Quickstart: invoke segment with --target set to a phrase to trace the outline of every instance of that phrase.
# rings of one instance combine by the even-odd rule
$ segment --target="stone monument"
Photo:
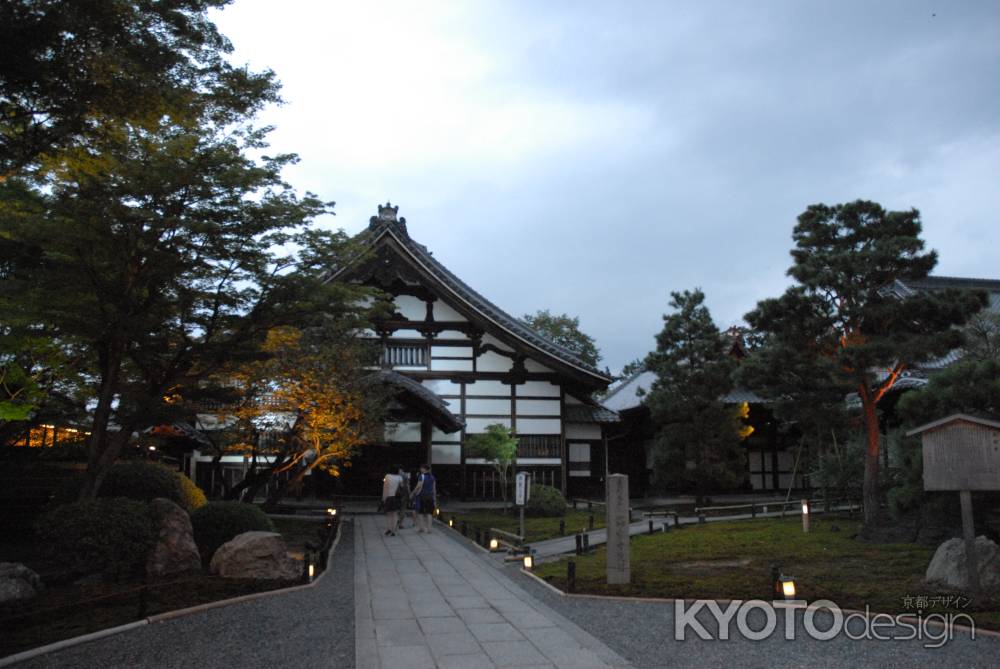
[[[630,540],[629,533],[630,517],[628,483],[628,476],[623,474],[612,474],[607,477],[607,584],[630,584]]]

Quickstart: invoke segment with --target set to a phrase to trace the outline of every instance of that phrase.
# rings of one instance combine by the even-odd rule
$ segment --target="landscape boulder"
[[[0,567],[0,603],[33,598],[42,590],[43,584],[37,573],[20,563],[1,562]]]
[[[191,571],[201,570],[201,559],[194,539],[192,525],[188,513],[181,507],[172,501],[165,498],[155,498],[150,503],[151,514],[157,523],[157,539],[147,559],[146,570],[150,576],[162,576]]]
[[[965,589],[969,587],[965,545],[961,538],[953,538],[941,544],[935,553],[926,572],[925,579],[926,583],[957,589]],[[975,543],[980,583],[984,589],[1000,589],[1000,547],[985,536],[978,536]]]
[[[240,534],[220,547],[213,556],[210,565],[210,572],[228,578],[242,578],[272,580],[290,580],[298,578],[301,574],[301,566],[288,556],[285,543],[281,534],[270,532],[253,531]]]

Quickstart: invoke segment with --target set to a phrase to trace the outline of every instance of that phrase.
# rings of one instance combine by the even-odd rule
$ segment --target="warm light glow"
[[[448,526],[450,527],[454,527],[454,519],[449,519],[448,522]]]
[[[805,515],[809,514],[810,510],[809,509],[809,505],[807,502],[803,502],[802,505],[802,514]]]
[[[489,543],[489,547],[491,551],[494,551],[499,549],[499,540],[495,538],[491,538]]]
[[[314,577],[315,573],[315,565],[314,565],[310,563],[308,566],[308,576],[310,581],[312,581]]]
[[[435,516],[440,516],[441,510],[440,512],[440,508],[435,508],[434,513]]]
[[[152,451],[156,451],[157,450],[155,445],[150,445],[148,448],[148,450]]]
[[[529,570],[533,569],[533,555],[525,555],[523,559],[523,565],[525,569]]]
[[[783,596],[787,599],[793,599],[796,595],[796,585],[794,580],[789,579],[781,581],[782,589]]]
[[[327,510],[327,514],[331,516],[336,516],[338,511],[334,508],[328,508]]]

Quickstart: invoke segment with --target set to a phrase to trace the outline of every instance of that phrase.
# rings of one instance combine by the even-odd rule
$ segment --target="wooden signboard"
[[[907,432],[907,436],[921,435],[924,489],[930,491],[958,491],[960,495],[964,539],[970,586],[974,594],[979,592],[978,563],[975,550],[975,532],[970,491],[1000,490],[1000,420],[964,414],[955,414],[926,424]]]

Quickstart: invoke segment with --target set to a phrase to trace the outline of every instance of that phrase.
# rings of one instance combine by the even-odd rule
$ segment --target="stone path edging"
[[[711,600],[701,599],[688,599],[653,597],[638,597],[588,594],[584,593],[569,593],[560,589],[533,573],[522,568],[520,572],[561,597],[567,598],[642,603],[646,602],[671,604],[681,600],[686,604],[713,601],[718,604],[727,605],[732,602],[743,600],[720,599]],[[985,629],[974,629],[964,625],[953,624],[949,626],[940,621],[924,619],[922,623],[939,628],[948,628],[968,632],[975,636],[983,636],[1000,639],[1000,631]],[[863,615],[869,618],[875,615],[887,615],[882,612],[872,612],[870,616],[864,611],[837,607],[839,611],[847,615],[858,614]],[[787,604],[780,602],[771,602],[775,608],[797,608],[800,606]],[[901,619],[911,623],[918,623],[918,617],[907,615],[902,615]]]
[[[199,613],[209,610],[256,599],[260,599],[315,587],[328,572],[330,563],[342,536],[341,526],[338,525],[337,535],[330,549],[326,566],[321,574],[309,583],[244,595],[165,612],[121,625],[58,641],[12,655],[0,658],[0,669],[46,654],[125,632],[143,626]]]

